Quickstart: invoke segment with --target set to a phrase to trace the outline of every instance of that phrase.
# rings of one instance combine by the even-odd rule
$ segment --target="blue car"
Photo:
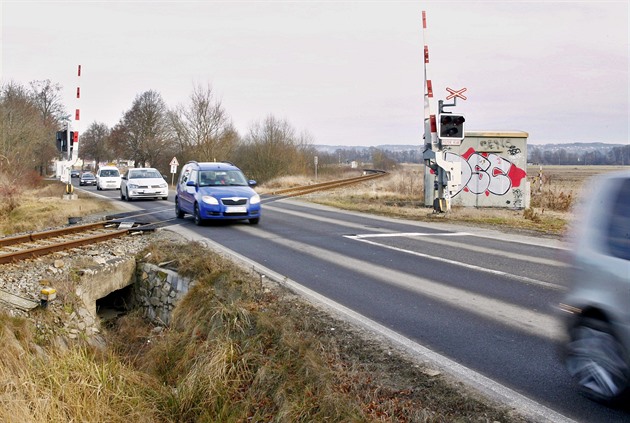
[[[185,214],[192,215],[196,225],[202,225],[209,220],[247,220],[252,224],[258,224],[261,217],[261,197],[251,188],[256,185],[256,181],[248,180],[239,168],[230,163],[224,162],[200,162],[192,161],[185,164],[179,176],[176,189],[175,210],[177,218],[184,218]]]

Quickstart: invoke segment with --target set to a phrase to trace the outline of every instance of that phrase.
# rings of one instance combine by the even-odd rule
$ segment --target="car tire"
[[[125,196],[127,201],[130,202],[133,200],[129,194],[128,190],[125,190]],[[121,188],[121,194],[123,190]]]
[[[201,218],[198,204],[195,204],[194,209],[193,218],[194,216],[194,221],[197,226],[203,226],[204,222],[204,219]]]
[[[184,218],[185,214],[181,209],[179,205],[178,199],[176,197],[175,202],[175,211],[176,217],[180,219]]]
[[[618,404],[627,396],[630,383],[630,366],[623,346],[615,336],[607,322],[592,318],[582,318],[569,331],[570,339],[566,348],[565,365],[569,373],[577,384],[582,394],[595,401],[608,405]]]
[[[249,218],[249,223],[253,225],[257,225],[259,223],[260,219],[261,218],[251,218],[250,220]]]
[[[126,198],[122,189],[120,192],[120,198],[123,202],[124,200],[125,202]]]
[[[168,200],[168,196],[164,196],[166,197],[161,197],[162,200],[167,201]]]

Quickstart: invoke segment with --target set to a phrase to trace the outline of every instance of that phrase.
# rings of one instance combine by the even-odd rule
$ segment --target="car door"
[[[130,170],[127,170],[121,177],[121,197],[123,193],[124,194],[127,195],[127,186],[129,174],[130,174]]]
[[[180,209],[189,214],[193,213],[193,208],[195,200],[195,195],[197,190],[197,186],[189,186],[187,182],[192,181],[196,184],[198,171],[191,166],[187,166],[182,170],[182,174],[178,183],[178,200]]]

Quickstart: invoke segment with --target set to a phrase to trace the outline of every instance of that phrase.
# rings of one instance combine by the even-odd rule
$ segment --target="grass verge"
[[[68,224],[68,217],[78,217],[115,211],[117,207],[111,201],[101,200],[80,192],[75,192],[79,200],[64,200],[66,185],[58,181],[41,181],[33,188],[12,194],[11,201],[6,201],[0,204],[0,236],[6,236],[12,234],[40,230],[45,228],[56,227]]]

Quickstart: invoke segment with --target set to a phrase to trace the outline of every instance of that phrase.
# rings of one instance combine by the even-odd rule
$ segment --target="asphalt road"
[[[558,352],[563,333],[561,315],[557,307],[567,286],[569,268],[565,263],[566,248],[559,241],[435,223],[420,223],[341,211],[294,200],[263,200],[263,214],[259,226],[241,222],[196,227],[189,215],[184,219],[175,219],[172,198],[168,202],[146,200],[129,203],[135,208],[149,211],[140,220],[168,221],[187,233],[206,238],[271,271],[321,295],[338,305],[358,314],[359,318],[418,348],[425,348],[440,359],[442,367],[473,381],[481,379],[483,389],[515,406],[535,404],[533,414],[540,421],[630,422],[630,409],[611,409],[588,400],[577,393],[561,363]],[[97,191],[94,187],[80,188],[120,201],[118,191]]]

